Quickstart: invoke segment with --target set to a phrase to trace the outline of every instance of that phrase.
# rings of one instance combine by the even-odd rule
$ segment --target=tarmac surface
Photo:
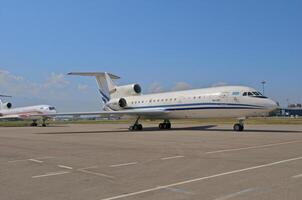
[[[0,128],[0,200],[113,200],[118,199],[135,200],[139,199],[150,200],[179,200],[183,199],[210,200],[302,200],[302,126],[293,125],[289,126],[279,125],[246,125],[247,131],[240,133],[233,132],[231,125],[217,125],[202,126],[186,124],[182,125],[178,124],[172,130],[162,131],[149,124],[143,132],[128,132],[128,125],[124,124],[100,125],[68,125],[53,127]]]

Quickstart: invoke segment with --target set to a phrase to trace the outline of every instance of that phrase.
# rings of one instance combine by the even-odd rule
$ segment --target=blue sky
[[[292,103],[302,102],[302,77],[302,1],[290,0],[190,0],[186,1],[182,0],[91,0],[87,1],[69,0],[33,1],[12,0],[0,2],[0,70],[4,72],[0,78],[0,92],[13,94],[16,104],[47,103],[55,105],[62,111],[99,109],[100,103],[94,79],[67,77],[62,75],[72,71],[107,71],[122,76],[121,84],[137,82],[143,86],[145,92],[152,90],[168,90],[183,82],[192,87],[205,87],[220,83],[247,85],[261,90],[261,80],[267,80],[267,94],[284,105],[287,98]]]

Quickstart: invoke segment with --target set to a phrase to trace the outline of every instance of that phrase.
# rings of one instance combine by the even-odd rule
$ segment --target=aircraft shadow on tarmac
[[[224,132],[245,133],[302,133],[302,131],[282,130],[268,130],[252,129],[248,129],[243,132],[234,132],[231,128],[230,126],[230,129],[221,129],[217,128],[216,129],[217,125],[205,125],[207,126],[203,126],[185,127],[173,128],[170,130],[160,130],[156,127],[146,127],[141,131],[131,132],[127,129],[121,128],[117,130],[91,131],[68,131],[58,132],[54,132],[34,133],[37,134],[51,134],[55,135],[66,134],[86,134],[105,133],[132,133],[149,132],[153,132],[172,133],[169,131],[196,131],[217,132]]]

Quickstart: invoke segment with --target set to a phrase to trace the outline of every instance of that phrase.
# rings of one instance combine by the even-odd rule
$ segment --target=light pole
[[[265,95],[265,87],[266,81],[262,81],[261,84],[262,82],[263,95]]]

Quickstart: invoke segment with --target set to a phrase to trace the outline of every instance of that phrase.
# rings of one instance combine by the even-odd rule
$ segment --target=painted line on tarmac
[[[226,200],[231,199],[236,197],[241,196],[247,193],[253,192],[257,190],[257,188],[251,188],[247,189],[231,194],[221,197],[220,197],[214,200]]]
[[[47,156],[46,157],[32,158],[27,159],[13,160],[7,162],[10,163],[23,162],[27,161],[38,160],[45,160],[54,158],[55,157]]]
[[[302,178],[302,174],[300,174],[298,175],[292,176],[292,178],[297,179],[298,178]]]
[[[161,158],[161,160],[169,160],[173,159],[184,158],[184,156],[172,156],[174,157],[169,157]]]
[[[98,176],[103,177],[110,179],[115,179],[115,177],[105,174],[91,171],[88,169],[96,169],[99,167],[97,166],[91,166],[93,167],[89,167],[76,170],[83,173],[84,173]]]
[[[58,165],[56,166],[60,168],[72,170],[73,168],[68,166],[62,165]]]
[[[102,199],[103,200],[112,200],[121,199],[129,197],[131,197],[143,194],[161,190],[173,187],[178,186],[189,184],[191,183],[203,181],[225,176],[235,174],[246,172],[258,169],[270,167],[286,163],[295,161],[302,160],[302,157],[295,157],[297,158],[293,158],[274,162],[266,164],[254,166],[246,168],[236,170],[218,174],[202,177],[194,179],[186,180],[181,182],[173,183],[168,185],[160,186],[143,190],[126,194],[123,194],[106,198]]]
[[[35,159],[28,159],[29,161],[37,163],[43,163],[44,161],[39,160]]]
[[[42,178],[46,177],[55,176],[67,174],[71,173],[66,171],[62,171],[60,172],[51,172],[46,174],[34,176],[31,177],[35,179],[38,178]]]
[[[267,144],[265,145],[253,146],[241,148],[229,149],[220,150],[214,151],[206,152],[206,154],[212,154],[221,153],[232,152],[244,150],[256,149],[263,148],[278,146],[289,144],[300,143],[302,142],[302,140],[297,141],[296,139],[296,141],[292,141],[280,143]]]
[[[109,167],[114,168],[128,166],[132,165],[136,165],[139,163],[137,162],[132,162],[130,163],[118,164],[114,165],[110,165]]]

